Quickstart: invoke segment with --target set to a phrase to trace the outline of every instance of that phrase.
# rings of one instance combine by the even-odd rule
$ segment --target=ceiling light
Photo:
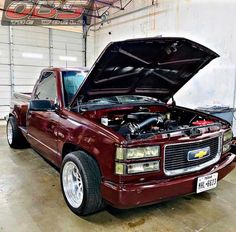
[[[22,53],[22,57],[27,58],[42,59],[43,59],[44,55],[43,57],[43,54],[37,53]]]
[[[76,62],[77,61],[77,57],[71,56],[59,56],[59,59],[63,61],[71,61]]]

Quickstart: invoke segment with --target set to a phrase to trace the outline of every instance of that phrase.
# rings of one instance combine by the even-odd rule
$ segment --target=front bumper
[[[218,172],[218,180],[222,179],[236,167],[236,155],[229,153],[225,158],[214,165],[212,169],[208,172],[199,174],[199,171],[195,176],[194,174],[187,176],[176,178],[172,177],[171,179],[165,180],[150,181],[145,183],[133,184],[118,185],[110,182],[103,182],[101,188],[103,197],[108,203],[117,208],[123,209],[136,207],[146,205],[152,204],[167,200],[173,198],[190,194],[196,193],[197,178],[201,176],[206,175],[212,174]]]

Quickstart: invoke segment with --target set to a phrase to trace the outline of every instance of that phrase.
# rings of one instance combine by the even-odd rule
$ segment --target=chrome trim
[[[166,176],[172,176],[184,174],[192,172],[199,171],[207,167],[216,163],[220,160],[222,152],[222,142],[223,136],[221,132],[218,136],[216,136],[206,139],[204,139],[192,142],[178,143],[172,144],[168,144],[164,146],[164,152],[163,159],[164,157],[163,164],[163,170]],[[202,142],[213,139],[215,138],[218,138],[218,152],[215,158],[205,163],[197,165],[198,166],[190,167],[186,168],[178,169],[171,171],[165,169],[165,155],[166,147],[174,145],[191,144]]]
[[[26,127],[23,127],[19,126],[19,128],[24,136],[25,136],[25,137],[27,141],[27,132]]]

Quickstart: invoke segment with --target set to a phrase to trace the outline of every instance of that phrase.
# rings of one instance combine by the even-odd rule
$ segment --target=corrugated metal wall
[[[52,29],[36,27],[5,27],[1,26],[0,29],[0,119],[1,119],[8,114],[11,97],[12,92],[31,92],[40,72],[43,68],[51,66],[58,67],[78,67],[84,65],[84,58],[82,34],[74,32],[63,31]]]
[[[10,62],[9,35],[9,28],[7,27],[0,27],[0,76],[0,117],[1,119],[5,113],[9,110],[10,99],[11,95],[11,80],[10,75]]]

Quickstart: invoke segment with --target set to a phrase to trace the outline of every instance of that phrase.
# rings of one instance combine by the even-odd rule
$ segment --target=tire
[[[105,205],[102,198],[100,189],[101,177],[100,171],[96,162],[93,158],[82,151],[75,151],[77,152],[72,152],[65,156],[62,165],[60,174],[61,186],[64,198],[69,208],[76,214],[80,216],[83,216],[94,213],[104,208]]]
[[[17,122],[15,118],[11,116],[8,120],[7,123],[6,132],[7,136],[7,140],[10,147],[13,148],[17,149],[24,148],[28,147],[29,145],[27,141],[20,130],[17,124]]]

